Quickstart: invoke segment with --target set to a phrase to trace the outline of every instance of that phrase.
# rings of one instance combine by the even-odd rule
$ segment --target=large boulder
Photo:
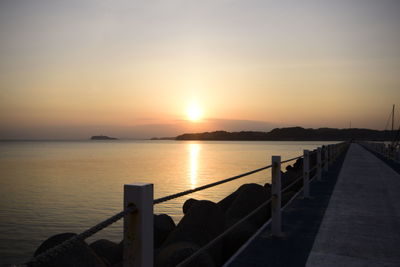
[[[74,243],[72,247],[64,252],[62,252],[53,258],[49,260],[40,266],[47,267],[68,267],[72,266],[77,267],[106,267],[106,265],[90,247],[83,241],[78,241]],[[71,233],[61,233],[53,236],[44,241],[37,249],[34,254],[34,256],[37,256],[51,248],[52,248],[74,236],[77,234]]]
[[[303,166],[303,158],[300,158],[296,160],[293,166],[294,169],[297,170],[302,170]]]
[[[225,262],[251,237],[259,228],[250,222],[244,221],[237,227],[236,227],[223,238],[223,242],[222,261]]]
[[[188,199],[187,199],[184,203],[182,207],[183,213],[184,214],[186,214],[193,205],[195,203],[199,201],[199,200],[194,199],[192,198]]]
[[[238,190],[236,190],[236,191],[232,193],[217,203],[220,208],[225,212],[226,212],[236,198],[238,194]]]
[[[236,196],[227,210],[225,214],[225,227],[228,228],[246,216],[265,202],[271,197],[270,188],[255,184],[243,184],[235,193]],[[224,258],[226,259],[236,251],[270,216],[270,205],[266,205],[266,206],[238,226],[224,238]]]
[[[218,205],[210,201],[204,200],[199,201],[195,201],[175,228],[169,235],[167,239],[164,243],[156,259],[159,264],[158,266],[164,266],[163,260],[164,258],[173,257],[177,263],[183,260],[188,254],[179,252],[178,254],[172,253],[174,248],[173,244],[183,242],[192,244],[190,251],[194,251],[196,246],[201,247],[205,245],[212,240],[222,232],[224,228],[224,213],[218,206]],[[217,263],[221,254],[221,244],[216,244],[211,250],[210,255],[214,260]],[[186,247],[182,250],[189,251]]]
[[[169,215],[165,214],[155,214],[154,217],[154,247],[157,248],[161,247],[161,246],[168,236],[174,229],[176,227],[175,223],[171,217]]]
[[[281,186],[282,190],[286,189],[287,188],[287,190],[298,191],[302,186],[302,179],[299,179],[298,182],[294,183],[298,178],[302,177],[302,170],[300,171],[288,171],[284,173],[281,177]],[[290,186],[290,188],[288,188],[286,187]]]
[[[267,188],[257,184],[243,184],[236,192],[236,196],[227,210],[225,214],[227,225],[225,226],[229,226],[244,217],[270,198],[270,192]],[[249,221],[257,225],[264,222],[266,219],[266,213],[259,213],[249,218]]]
[[[98,256],[106,260],[108,264],[113,265],[117,263],[122,261],[123,257],[123,241],[118,244],[114,242],[105,239],[101,239],[94,242],[89,245]]]

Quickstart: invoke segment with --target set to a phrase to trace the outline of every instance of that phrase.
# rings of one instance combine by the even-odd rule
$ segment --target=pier
[[[268,226],[244,246],[226,266],[306,266],[310,267],[325,266],[400,266],[400,254],[398,248],[400,241],[400,174],[380,159],[375,155],[360,145],[352,143],[347,152],[333,167],[334,171],[326,174],[321,181],[311,185],[312,195],[311,199],[303,199],[299,197],[292,202],[283,213],[283,235],[279,238],[273,238]]]

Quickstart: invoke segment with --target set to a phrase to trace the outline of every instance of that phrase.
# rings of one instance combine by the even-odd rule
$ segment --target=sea
[[[93,141],[0,141],[0,267],[23,263],[30,259],[38,246],[46,239],[53,235],[66,232],[79,233],[122,210],[123,206],[123,184],[142,182],[154,184],[154,198],[158,198],[241,174],[270,164],[272,155],[280,155],[283,160],[302,155],[304,149],[312,150],[319,146],[335,143],[329,142],[215,141],[127,140]],[[188,198],[205,199],[217,202],[245,183],[269,184],[271,177],[271,169],[267,170],[224,184],[154,206],[154,213],[168,213],[177,224],[182,216],[182,205]],[[88,243],[104,238],[118,242],[122,239],[122,220],[87,239]]]

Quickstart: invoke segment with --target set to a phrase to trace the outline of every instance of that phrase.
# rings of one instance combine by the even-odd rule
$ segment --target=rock
[[[165,214],[160,214],[156,215],[155,213],[154,218],[154,246],[155,248],[159,248],[163,243],[171,232],[173,231],[176,226],[172,218],[169,216]]]
[[[299,172],[288,171],[281,176],[281,187],[283,191],[287,186],[291,185],[291,187],[286,190],[289,190],[298,191],[302,186],[302,179],[301,179],[296,183],[292,185],[291,184],[297,179],[302,176],[302,170]]]
[[[235,228],[228,234],[224,237],[223,242],[223,262],[227,261],[246,241],[259,229],[255,225],[250,223],[246,221],[243,221],[239,226]]]
[[[293,166],[295,170],[302,170],[303,166],[303,158],[298,158],[300,159],[297,159]]]
[[[104,258],[111,265],[113,265],[117,263],[122,261],[123,257],[123,241],[118,244],[114,242],[105,239],[101,239],[96,241],[89,245],[98,256]]]
[[[225,227],[227,228],[243,218],[269,199],[271,194],[269,189],[257,184],[243,184],[236,192],[236,197],[225,214]],[[225,260],[231,256],[261,225],[265,222],[270,215],[270,205],[267,205],[255,214],[239,225],[230,233],[224,238],[224,250],[223,255]]]
[[[291,191],[289,190],[285,192],[281,195],[281,207],[282,207],[287,204],[288,201],[294,196],[297,191]]]
[[[201,200],[195,202],[178,224],[164,243],[168,244],[179,241],[185,241],[193,243],[200,246],[205,244],[211,240],[223,230],[224,224],[224,215],[220,208],[213,202],[206,200]]]
[[[227,210],[225,214],[226,220],[228,222],[227,226],[228,226],[239,220],[244,217],[270,198],[270,190],[268,190],[264,187],[260,185],[256,184],[244,184],[237,190],[236,197],[230,206]],[[258,225],[266,220],[266,213],[259,213],[248,220]]]
[[[224,214],[217,204],[207,200],[195,201],[191,207],[175,228],[170,234],[164,243],[160,251],[159,255],[165,255],[169,254],[165,250],[169,251],[170,254],[172,250],[170,246],[176,243],[183,242],[190,243],[196,246],[201,247],[205,245],[212,240],[224,230]],[[210,253],[211,256],[214,260],[214,262],[218,262],[221,254],[221,244],[216,244],[212,249]],[[190,247],[194,250],[193,246]]]
[[[186,200],[184,204],[183,205],[182,210],[183,208],[183,214],[186,214],[189,209],[191,208],[194,203],[198,201],[198,200],[191,198],[187,200]]]
[[[71,266],[78,267],[105,267],[106,265],[87,244],[83,241],[77,241],[73,246],[73,247],[62,253],[61,253],[46,263],[39,266],[48,267],[67,267]],[[73,233],[64,233],[55,235],[49,238],[42,243],[35,252],[34,257],[61,243],[66,240],[77,235]]]
[[[157,267],[173,267],[177,265],[195,252],[200,248],[198,245],[188,242],[176,242],[178,243],[173,243],[164,248],[159,254],[156,260],[155,265]],[[206,267],[204,266],[211,267],[216,266],[215,262],[211,256],[208,252],[204,252],[199,255],[190,262],[187,266],[196,267]]]
[[[266,183],[265,185],[264,183],[264,187],[267,191],[266,190],[267,194],[269,192],[270,193],[271,192],[271,188],[272,188],[270,183]]]

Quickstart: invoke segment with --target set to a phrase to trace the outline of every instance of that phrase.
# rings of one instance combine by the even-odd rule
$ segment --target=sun
[[[199,121],[202,117],[203,113],[201,108],[196,104],[190,104],[187,109],[187,112],[186,112],[188,120],[195,122],[195,121]]]

